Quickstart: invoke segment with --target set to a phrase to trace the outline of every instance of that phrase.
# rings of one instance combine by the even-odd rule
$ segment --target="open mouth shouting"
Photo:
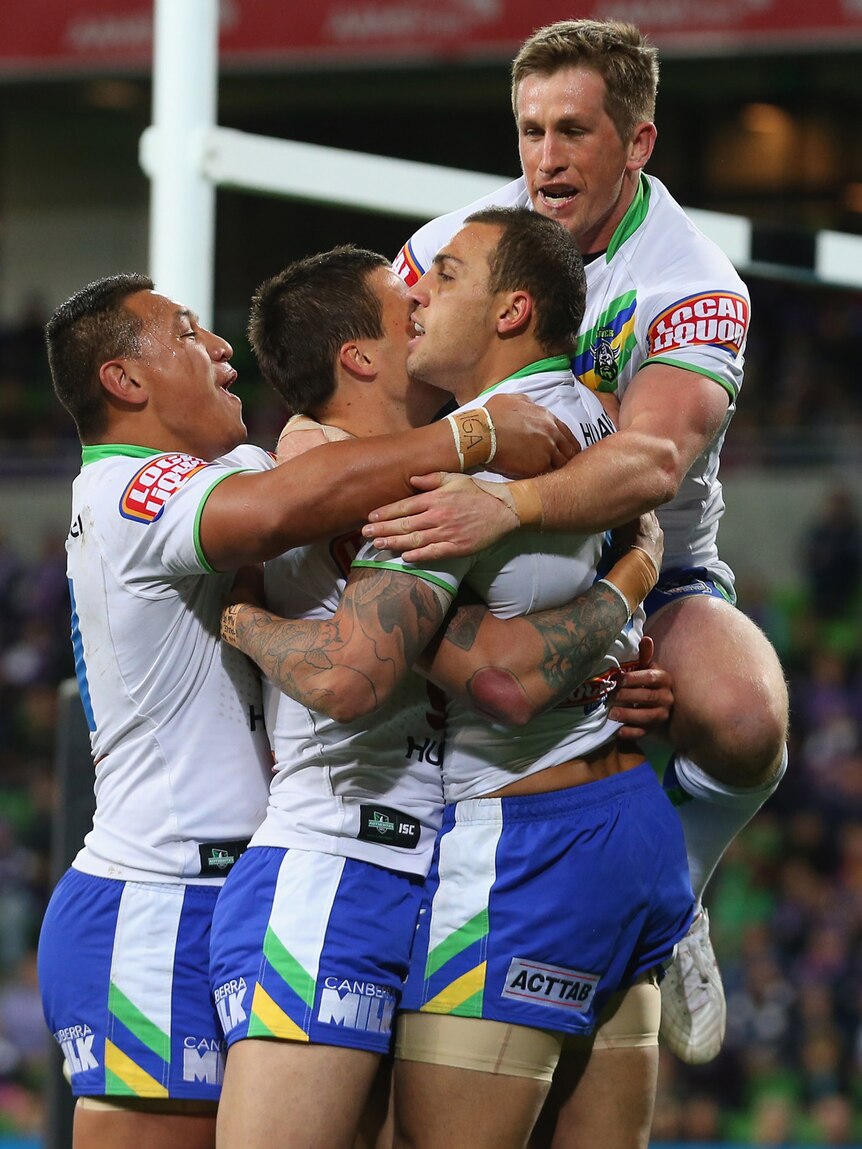
[[[218,380],[217,386],[231,399],[237,402],[240,402],[239,396],[233,394],[231,389],[238,376],[238,372],[231,367],[226,373],[222,379]]]
[[[538,200],[552,212],[571,205],[579,193],[573,185],[561,183],[545,184],[538,189]]]

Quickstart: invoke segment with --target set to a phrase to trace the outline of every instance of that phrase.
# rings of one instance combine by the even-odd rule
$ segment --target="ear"
[[[373,378],[376,374],[376,367],[361,345],[356,342],[344,343],[340,349],[338,358],[339,366],[355,377],[363,379]]]
[[[509,335],[521,333],[529,326],[533,311],[532,297],[524,290],[507,293],[504,299],[504,305],[497,317],[497,332],[501,335]]]
[[[148,397],[146,389],[131,372],[132,361],[125,359],[114,359],[102,364],[99,370],[100,383],[107,395],[126,403],[141,405],[145,403]]]
[[[635,127],[631,143],[629,147],[629,155],[626,166],[629,171],[640,171],[647,163],[652,153],[657,137],[657,130],[655,124],[651,122],[646,121],[638,123]]]

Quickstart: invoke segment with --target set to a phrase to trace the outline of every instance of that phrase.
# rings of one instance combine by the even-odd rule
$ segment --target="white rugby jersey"
[[[90,730],[95,769],[96,814],[74,867],[97,876],[156,881],[220,881],[263,817],[269,788],[271,756],[264,726],[259,677],[244,655],[218,640],[222,601],[234,574],[215,574],[204,555],[199,540],[199,517],[209,493],[223,479],[242,470],[265,470],[275,462],[259,448],[243,447],[213,464],[182,453],[162,453],[136,446],[110,445],[83,448],[83,465],[72,490],[72,524],[66,545],[72,608],[72,634],[79,687]]]
[[[425,875],[443,810],[441,768],[444,734],[444,702],[442,694],[411,671],[382,709],[353,723],[339,723],[296,702],[268,681],[264,682],[265,715],[276,761],[267,814],[251,845],[303,848],[363,860],[396,870]],[[328,541],[297,548],[265,565],[266,601],[272,611],[290,618],[327,619],[335,613],[355,554],[361,541],[358,531]]]
[[[725,255],[696,228],[660,181],[642,174],[636,197],[613,235],[607,252],[586,263],[587,307],[572,369],[589,388],[623,395],[631,378],[648,363],[665,363],[710,377],[727,391],[730,402],[721,429],[707,449],[693,462],[674,499],[657,510],[665,535],[663,570],[704,566],[731,590],[733,574],[718,557],[717,532],[724,506],[718,474],[720,452],[742,380],[744,350],[750,311],[748,290]],[[410,285],[431,266],[434,255],[473,212],[489,206],[531,206],[522,177],[462,209],[429,222],[416,232],[395,259],[394,268]]]
[[[582,755],[608,742],[620,725],[608,721],[608,696],[622,668],[637,662],[644,613],[639,609],[618,637],[594,677],[576,689],[568,699],[521,728],[491,724],[453,700],[448,706],[444,788],[447,803],[484,795],[518,779]],[[501,617],[511,617],[562,605],[589,588],[595,580],[606,536],[521,531],[515,532],[475,556],[419,567],[404,563],[400,556],[376,551],[372,544],[365,544],[353,565],[401,570],[441,586],[454,596],[463,580]],[[567,357],[556,357],[537,362],[482,393],[481,401],[496,393],[523,393],[567,423],[585,449],[616,429],[597,398],[574,380]],[[502,481],[502,477],[488,471],[476,476],[491,481]],[[476,405],[475,399],[460,409]]]

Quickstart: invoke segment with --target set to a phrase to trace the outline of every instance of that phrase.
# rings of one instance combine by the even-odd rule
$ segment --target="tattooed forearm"
[[[482,606],[459,606],[450,619],[427,673],[434,682],[475,710],[500,722],[520,724],[561,701],[598,668],[626,621],[628,615],[620,596],[599,582],[572,602],[560,607],[517,618],[499,619]]]
[[[369,714],[384,703],[442,620],[444,610],[435,590],[419,579],[383,569],[364,572],[347,586],[338,609],[331,619],[288,620],[261,608],[245,606],[237,613],[234,644],[256,662],[264,674],[285,693],[309,708],[320,711],[339,721],[350,721]]]
[[[256,663],[264,675],[284,692],[310,709],[326,711],[337,690],[336,672],[339,651],[343,644],[338,627],[329,620],[293,620],[283,619],[262,608],[246,606],[237,615],[235,645]],[[376,696],[373,681],[358,668],[355,672],[359,680],[353,689],[361,689],[373,705]]]
[[[465,651],[471,650],[476,640],[482,621],[488,613],[488,609],[485,605],[472,604],[470,605],[458,606],[447,625],[443,638],[444,642],[449,642]]]
[[[524,621],[532,625],[543,644],[544,656],[537,668],[555,701],[563,697],[596,670],[627,620],[627,612],[620,596],[601,583],[597,583],[584,594],[567,606],[526,616]]]

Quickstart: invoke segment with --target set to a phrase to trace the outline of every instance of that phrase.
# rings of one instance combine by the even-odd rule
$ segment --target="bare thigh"
[[[549,1095],[530,1140],[530,1149],[644,1149],[648,1146],[654,1106],[658,1063],[658,1045],[635,1048],[596,1049],[591,1052],[564,1052],[557,1067]]]
[[[76,1106],[74,1117],[73,1149],[214,1149],[216,1125],[215,1104],[211,1113],[194,1115],[142,1112],[129,1109],[89,1109]]]
[[[393,1064],[391,1057],[382,1057],[380,1062],[364,1107],[353,1149],[392,1149],[394,1134],[394,1109]]]
[[[244,1039],[229,1049],[217,1125],[217,1149],[350,1149],[381,1057],[368,1051],[318,1044],[273,1040]]]

